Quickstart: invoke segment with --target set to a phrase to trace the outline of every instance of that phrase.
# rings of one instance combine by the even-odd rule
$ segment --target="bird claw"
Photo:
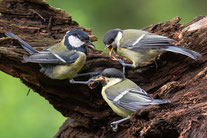
[[[123,119],[111,122],[110,126],[111,126],[112,129],[115,133],[118,129],[118,124],[124,121],[129,120],[130,116],[124,118]]]
[[[122,71],[125,76],[125,68],[126,64],[125,64],[124,60],[120,59],[117,59],[120,63],[122,65],[123,69],[122,70],[124,71]]]
[[[120,62],[120,65],[121,63],[123,67],[125,64],[124,60],[120,59],[116,59]]]
[[[118,124],[116,122],[112,122],[110,125],[110,126],[115,133],[118,129]]]

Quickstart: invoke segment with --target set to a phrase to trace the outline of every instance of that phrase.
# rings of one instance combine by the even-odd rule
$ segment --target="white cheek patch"
[[[74,47],[79,47],[83,45],[84,44],[86,43],[84,42],[83,42],[78,38],[74,36],[69,36],[68,39],[70,45]]]
[[[118,32],[118,33],[113,43],[112,44],[113,46],[114,44],[118,46],[120,45],[120,41],[122,38],[122,34],[123,36],[122,32]]]

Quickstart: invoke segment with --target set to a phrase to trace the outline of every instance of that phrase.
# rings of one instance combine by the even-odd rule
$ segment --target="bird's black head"
[[[85,45],[86,46],[88,46],[94,48],[94,46],[90,40],[88,34],[85,32],[79,29],[73,29],[69,31],[68,31],[65,36],[64,45],[67,46],[68,49],[71,50],[76,50],[86,53]]]
[[[103,43],[105,44],[105,48],[109,48],[108,49],[110,52],[110,56],[112,52],[114,49],[116,52],[117,48],[117,46],[118,40],[119,42],[122,37],[122,30],[120,29],[114,29],[112,30],[108,30],[110,31],[106,32],[103,38]]]
[[[109,68],[105,69],[102,73],[102,76],[108,78],[117,78],[124,79],[125,77],[123,73],[119,70],[114,68]]]
[[[123,73],[117,69],[113,68],[108,68],[104,70],[103,71],[103,72],[95,78],[95,81],[101,83],[103,87],[104,86],[105,86],[109,84],[109,85],[113,85],[122,81],[126,78],[125,77]]]
[[[123,32],[122,31],[121,29],[112,29],[114,30],[110,30],[106,32],[103,38],[103,43],[106,45],[111,45],[115,40],[119,32]]]

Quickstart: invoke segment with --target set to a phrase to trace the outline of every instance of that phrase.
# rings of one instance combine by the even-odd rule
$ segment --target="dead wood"
[[[195,61],[185,56],[168,52],[160,55],[158,62],[159,68],[157,71],[153,64],[149,64],[139,69],[127,69],[127,76],[138,84],[155,98],[169,99],[173,102],[169,105],[163,106],[150,106],[146,109],[140,110],[133,114],[129,122],[127,122],[119,127],[119,131],[115,133],[111,131],[109,126],[110,122],[120,118],[111,111],[100,95],[101,87],[91,90],[86,86],[82,85],[73,85],[69,84],[68,80],[53,80],[45,76],[39,72],[39,65],[30,63],[21,63],[22,57],[26,53],[20,46],[17,40],[5,37],[4,32],[10,31],[16,34],[37,49],[42,49],[47,47],[60,41],[67,30],[74,28],[79,28],[91,34],[91,29],[79,26],[77,22],[73,21],[70,15],[61,10],[50,7],[46,2],[40,1],[9,0],[0,2],[0,10],[1,14],[0,19],[0,69],[5,72],[15,77],[20,78],[22,82],[49,101],[57,111],[61,112],[65,117],[69,117],[61,127],[55,137],[112,137],[181,137],[203,137],[207,136],[207,77],[207,67],[206,69],[207,60],[206,56],[207,50],[207,17],[203,16],[197,17],[187,24],[183,25],[179,24],[180,18],[177,17],[169,21],[149,26],[143,29],[151,32],[167,36],[176,40],[178,45],[200,52],[204,56],[199,61]],[[112,61],[107,55],[100,51],[88,49],[88,55],[87,62],[81,72],[100,71],[106,68],[113,67],[121,69],[121,65],[117,62]],[[94,35],[90,35],[92,41],[98,40]],[[83,80],[88,78],[79,78]]]

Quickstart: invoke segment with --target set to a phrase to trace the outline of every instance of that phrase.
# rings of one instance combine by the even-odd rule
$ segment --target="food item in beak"
[[[109,55],[111,56],[113,51],[113,47],[114,46],[110,45],[107,47],[109,51]]]
[[[88,87],[91,89],[95,89],[98,85],[98,82],[96,81],[91,81],[88,83]]]

